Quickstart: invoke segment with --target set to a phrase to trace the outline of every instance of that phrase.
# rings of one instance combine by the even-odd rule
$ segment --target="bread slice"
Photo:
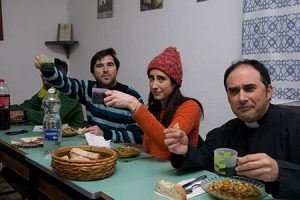
[[[100,158],[100,154],[99,153],[95,153],[87,151],[77,148],[72,148],[70,152],[71,158],[74,154],[78,156],[82,156],[84,157],[92,160],[96,160]]]
[[[91,160],[85,157],[79,155],[73,154],[70,159],[70,160],[77,161],[82,161],[87,162],[91,161]]]
[[[178,184],[173,183],[163,180],[159,180],[161,181],[158,181],[155,187],[155,191],[161,194],[165,195],[174,200],[186,200],[186,193],[182,186]]]

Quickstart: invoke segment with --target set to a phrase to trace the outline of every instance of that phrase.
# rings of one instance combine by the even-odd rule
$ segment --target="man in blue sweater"
[[[116,52],[112,47],[98,52],[91,58],[90,71],[93,75],[96,81],[88,80],[79,80],[65,76],[54,67],[45,67],[40,65],[40,56],[35,57],[35,66],[40,70],[47,81],[53,86],[62,92],[77,100],[79,100],[81,104],[85,105],[88,122],[90,127],[86,128],[84,132],[89,132],[93,134],[103,136],[107,140],[112,140],[112,142],[121,143],[134,143],[141,144],[143,140],[143,134],[141,130],[132,118],[129,110],[109,107],[107,107],[103,104],[97,104],[92,102],[92,92],[93,88],[101,88],[113,90],[118,90],[136,97],[142,104],[144,102],[138,92],[132,88],[116,81],[119,66],[120,68],[120,63],[116,56]]]

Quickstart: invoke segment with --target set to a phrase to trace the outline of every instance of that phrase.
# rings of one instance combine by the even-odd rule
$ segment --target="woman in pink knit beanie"
[[[150,90],[148,102],[148,108],[141,104],[139,102],[135,97],[116,91],[106,91],[106,97],[104,101],[107,106],[129,109],[133,113],[133,118],[138,124],[144,132],[144,136],[143,143],[145,152],[153,155],[157,158],[170,161],[171,155],[164,143],[164,134],[163,132],[165,128],[174,128],[183,130],[188,135],[190,143],[194,146],[196,146],[202,142],[202,140],[199,135],[200,118],[202,117],[203,111],[201,103],[195,99],[190,98],[183,96],[180,90],[183,75],[180,55],[175,47],[168,47],[151,61],[148,66],[147,72],[149,80],[149,84]]]

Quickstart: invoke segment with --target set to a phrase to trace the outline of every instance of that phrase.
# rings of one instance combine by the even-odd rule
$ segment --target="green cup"
[[[236,175],[235,168],[236,166],[238,153],[234,150],[229,148],[219,148],[214,150],[214,170],[218,175],[225,176],[232,176]]]
[[[53,57],[49,57],[44,55],[41,55],[39,61],[41,66],[43,70],[52,69],[54,65],[54,59]]]

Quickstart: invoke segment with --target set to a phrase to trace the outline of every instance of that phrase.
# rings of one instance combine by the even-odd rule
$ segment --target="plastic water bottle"
[[[62,137],[61,131],[62,121],[61,123],[61,118],[59,112],[61,105],[60,99],[59,98],[54,88],[50,88],[49,90],[48,88],[48,94],[43,101],[43,106],[45,114],[44,117],[43,121],[44,139],[44,152],[46,156],[50,156],[52,151],[60,145]]]
[[[10,128],[10,108],[9,110],[10,102],[10,96],[9,89],[5,83],[6,82],[2,79],[0,79],[0,130],[6,130]]]

